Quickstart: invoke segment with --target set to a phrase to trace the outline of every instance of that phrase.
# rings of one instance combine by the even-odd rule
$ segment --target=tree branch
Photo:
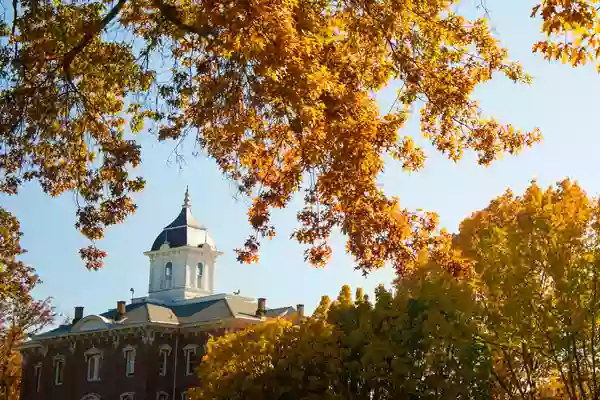
[[[204,29],[194,26],[185,23],[180,16],[180,14],[176,6],[171,5],[166,3],[162,0],[153,0],[154,6],[159,9],[163,17],[174,25],[179,29],[185,32],[190,33],[194,33],[201,36],[207,36],[212,33],[212,30],[205,28]]]
[[[119,0],[118,2],[100,22],[84,33],[84,36],[77,46],[73,48],[65,54],[62,65],[69,82],[71,82],[70,67],[71,64],[75,58],[101,31],[105,29],[110,22],[115,19],[127,1],[128,0]]]

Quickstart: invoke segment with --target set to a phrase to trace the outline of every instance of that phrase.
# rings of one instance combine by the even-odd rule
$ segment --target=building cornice
[[[149,335],[149,332],[159,330],[171,333],[184,333],[192,331],[200,331],[204,332],[213,329],[219,329],[237,327],[240,322],[244,325],[251,323],[257,323],[263,319],[255,317],[237,316],[216,321],[196,322],[184,324],[177,324],[161,322],[149,322],[134,324],[129,324],[121,326],[115,325],[109,327],[105,329],[92,330],[88,331],[70,332],[58,335],[35,338],[18,346],[17,350],[21,351],[23,350],[45,346],[48,342],[83,339],[91,337],[111,337],[133,333],[144,335]],[[148,339],[149,342],[154,339]]]
[[[169,248],[143,252],[143,254],[151,258],[161,256],[177,254],[183,250],[187,252],[196,253],[201,254],[205,252],[209,252],[216,256],[220,256],[224,255],[224,253],[213,248],[207,244],[206,247],[182,246]]]

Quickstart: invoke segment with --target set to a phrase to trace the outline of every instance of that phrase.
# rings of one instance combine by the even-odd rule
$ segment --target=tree
[[[503,398],[536,398],[595,399],[600,395],[600,322],[598,309],[600,261],[600,204],[597,198],[589,198],[577,184],[566,180],[544,191],[534,182],[522,196],[514,196],[510,191],[491,202],[487,208],[474,214],[462,223],[454,243],[473,264],[473,282],[481,308],[478,318],[482,326],[482,340],[489,344],[494,357],[494,375]]]
[[[0,399],[15,400],[19,398],[21,375],[21,357],[17,348],[29,335],[37,333],[42,329],[50,325],[53,319],[53,314],[49,299],[42,301],[35,300],[29,296],[18,298],[4,299],[0,305]]]
[[[207,347],[207,352],[200,364],[199,371],[203,381],[202,387],[192,391],[190,395],[192,399],[285,399],[309,398],[343,399],[331,391],[330,386],[336,382],[332,379],[340,367],[340,357],[335,353],[337,348],[332,345],[333,333],[330,325],[322,320],[307,319],[295,326],[289,320],[277,319],[217,339],[211,338]]]
[[[191,394],[192,399],[371,399],[381,400],[399,398],[418,399],[491,399],[493,381],[491,377],[491,357],[485,344],[478,340],[473,292],[467,282],[455,279],[447,271],[432,264],[410,272],[398,287],[396,296],[381,286],[377,291],[375,304],[371,304],[363,298],[356,302],[348,301],[351,292],[348,286],[343,287],[338,298],[329,306],[325,320],[322,313],[295,323],[279,319],[219,338],[212,338],[200,366],[199,372],[203,385]]]
[[[589,61],[596,62],[600,59],[600,20],[598,12],[600,8],[600,2],[596,0],[573,0],[569,1],[551,0],[544,0],[535,6],[532,12],[532,17],[540,16],[543,20],[542,31],[547,38],[534,44],[533,51],[540,53],[548,60],[560,60],[564,63],[569,63],[573,66],[580,66],[585,64]],[[597,68],[600,73],[600,63],[597,63]]]
[[[334,227],[348,236],[348,249],[356,259],[357,268],[366,273],[390,261],[400,272],[417,251],[426,246],[436,224],[436,215],[402,209],[397,198],[387,198],[375,183],[388,155],[396,159],[409,171],[423,167],[424,155],[410,137],[397,135],[413,106],[420,104],[421,132],[438,150],[457,161],[466,149],[477,152],[480,164],[489,164],[502,152],[516,153],[540,139],[537,129],[526,133],[485,116],[471,96],[473,90],[499,72],[515,82],[528,83],[530,79],[518,64],[508,61],[507,53],[492,36],[484,19],[468,20],[450,10],[455,0],[432,2],[428,0],[395,1],[389,0],[274,0],[171,2],[166,0],[62,1],[14,0],[13,11],[0,26],[3,39],[0,51],[0,191],[14,195],[26,181],[37,181],[51,197],[73,190],[78,198],[77,228],[94,243],[80,252],[88,268],[100,269],[104,253],[93,244],[103,237],[105,227],[121,222],[136,209],[130,194],[142,190],[144,179],[130,175],[141,160],[141,147],[129,133],[139,133],[147,122],[160,139],[180,142],[189,137],[216,162],[222,173],[236,183],[240,194],[253,200],[247,216],[255,232],[237,252],[241,262],[256,261],[261,240],[276,234],[269,215],[273,209],[288,207],[293,194],[304,191],[305,197],[294,239],[309,246],[305,257],[313,264],[323,266],[330,254],[328,239]],[[391,111],[381,114],[370,94],[386,85],[392,78],[404,82]]]
[[[421,252],[402,277],[397,278],[394,294],[381,286],[376,290],[374,304],[369,303],[359,289],[353,302],[349,286],[343,286],[338,297],[332,304],[324,296],[314,316],[295,325],[281,321],[270,322],[280,329],[274,335],[272,328],[260,327],[215,341],[201,367],[201,378],[207,385],[220,384],[220,393],[210,392],[200,398],[253,398],[264,387],[270,387],[268,398],[278,399],[331,398],[358,399],[421,398],[565,399],[596,399],[600,394],[600,319],[599,315],[600,229],[600,199],[589,197],[577,184],[565,180],[543,191],[534,181],[521,197],[509,191],[463,221],[456,235],[440,234],[426,252]],[[248,379],[249,370],[256,374]]]
[[[21,366],[20,355],[16,348],[29,335],[37,332],[51,323],[53,314],[49,299],[38,301],[33,299],[30,292],[40,281],[34,270],[16,259],[17,255],[24,253],[19,244],[20,233],[18,221],[4,210],[0,208],[0,399],[17,399],[19,395]]]

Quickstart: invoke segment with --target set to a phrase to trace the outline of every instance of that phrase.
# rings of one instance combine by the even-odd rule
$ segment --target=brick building
[[[210,335],[219,335],[261,322],[266,318],[286,316],[296,313],[294,306],[267,310],[264,299],[256,300],[235,295],[213,293],[216,259],[221,254],[205,228],[192,217],[188,191],[178,217],[159,234],[147,255],[150,261],[149,293],[147,297],[117,302],[116,308],[101,314],[84,316],[83,307],[75,307],[75,316],[72,323],[38,335],[20,347],[23,363],[21,400],[134,400],[182,400],[187,398],[187,388],[201,386],[195,370]],[[298,304],[298,314],[303,313],[303,307]]]

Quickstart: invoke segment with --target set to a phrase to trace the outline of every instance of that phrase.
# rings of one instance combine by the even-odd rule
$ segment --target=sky
[[[139,209],[123,224],[109,228],[99,246],[108,252],[104,268],[94,272],[86,270],[77,250],[89,244],[75,229],[75,206],[72,194],[51,198],[43,194],[37,183],[25,185],[17,197],[0,197],[0,204],[19,218],[23,233],[22,246],[29,251],[21,259],[36,268],[43,282],[34,292],[37,298],[51,297],[58,313],[72,316],[74,306],[85,306],[85,314],[98,313],[114,307],[118,300],[129,300],[132,287],[136,297],[145,296],[148,288],[149,262],[143,252],[149,250],[155,238],[179,213],[187,184],[190,191],[193,215],[207,227],[223,255],[217,262],[215,282],[217,292],[231,293],[239,289],[244,296],[266,298],[268,307],[305,304],[308,313],[313,311],[322,295],[336,296],[343,284],[362,288],[369,294],[380,282],[388,286],[394,277],[392,269],[378,270],[365,278],[354,269],[352,257],[345,253],[343,236],[337,235],[332,239],[333,257],[324,269],[316,269],[303,261],[303,247],[288,238],[298,224],[295,217],[301,202],[293,201],[292,208],[273,214],[278,234],[272,241],[262,243],[260,263],[250,265],[237,264],[233,249],[241,246],[251,230],[247,222],[247,201],[234,199],[234,186],[221,175],[213,161],[204,155],[193,157],[191,147],[183,149],[188,155],[183,169],[168,161],[174,146],[173,142],[159,143],[152,137],[143,134],[138,138],[142,144],[143,164],[136,172],[147,179],[146,189],[134,197]],[[471,154],[455,164],[426,146],[428,158],[424,170],[408,175],[396,164],[388,162],[379,182],[387,194],[400,197],[401,205],[413,209],[420,208],[439,213],[442,226],[454,232],[461,220],[485,206],[508,188],[521,194],[534,178],[544,187],[568,177],[574,179],[592,196],[600,194],[598,120],[595,116],[600,102],[600,77],[592,66],[576,69],[556,63],[550,63],[531,53],[531,45],[540,38],[539,22],[529,18],[533,0],[488,0],[493,28],[513,60],[519,61],[534,78],[532,86],[516,85],[500,77],[476,91],[476,96],[485,111],[499,120],[527,130],[539,127],[544,137],[544,141],[516,156],[506,156],[486,168],[479,166]],[[395,97],[397,85],[391,84],[376,97],[382,110],[387,110]],[[399,134],[419,137],[418,121],[413,118]],[[475,0],[465,0],[464,9],[470,8]]]

